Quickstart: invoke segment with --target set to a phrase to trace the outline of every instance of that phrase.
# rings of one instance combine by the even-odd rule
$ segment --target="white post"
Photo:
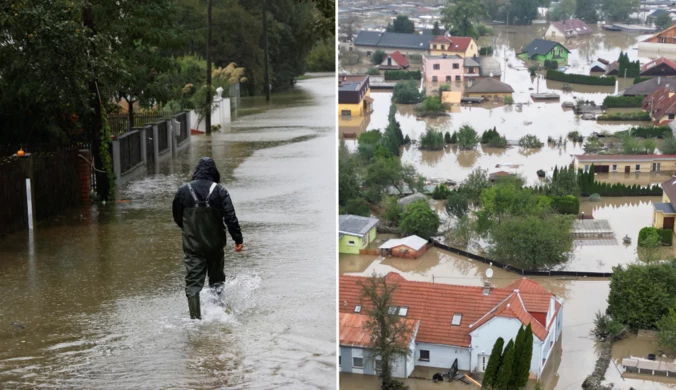
[[[26,194],[27,204],[28,222],[28,226],[31,231],[33,228],[33,209],[31,191],[31,185],[30,178],[26,178]]]

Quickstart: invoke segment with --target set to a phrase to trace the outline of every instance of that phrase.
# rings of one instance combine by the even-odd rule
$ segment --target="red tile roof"
[[[439,36],[435,36],[431,43],[442,44],[449,45],[445,51],[456,52],[460,52],[464,53],[467,49],[469,45],[473,38],[469,37],[455,37]]]
[[[398,51],[394,51],[390,56],[398,65],[404,68],[405,68],[409,66],[409,61]]]
[[[471,341],[470,332],[496,316],[517,318],[525,325],[531,323],[535,335],[542,340],[546,338],[547,330],[551,324],[540,324],[528,310],[539,313],[547,311],[552,295],[533,281],[518,281],[506,288],[492,288],[489,295],[483,295],[483,287],[463,286],[424,282],[409,281],[396,273],[389,273],[385,280],[390,284],[394,283],[398,285],[393,294],[393,304],[408,307],[407,318],[421,320],[416,340],[421,342],[468,347]],[[361,304],[368,306],[367,302],[360,302],[361,288],[357,282],[367,279],[364,277],[341,275],[339,283],[339,309],[341,313],[353,313],[356,305]],[[454,314],[462,314],[460,326],[450,325]],[[516,287],[525,289],[523,293],[514,291]],[[561,306],[557,301],[556,310],[560,310]],[[470,324],[478,323],[471,328]]]
[[[642,73],[656,66],[658,66],[662,64],[665,64],[671,68],[675,70],[676,70],[676,64],[675,62],[665,58],[666,57],[660,57],[641,66],[641,73]]]
[[[366,347],[370,347],[370,334],[364,330],[369,317],[363,314],[347,313],[339,313],[339,336],[340,344],[345,346]],[[411,331],[407,333],[402,345],[407,346],[416,332],[419,325],[420,320],[410,319],[406,318],[406,327]]]
[[[657,90],[644,98],[642,108],[650,113],[651,118],[655,121],[660,119],[664,116],[670,114],[676,114],[676,94],[673,89],[665,87]]]

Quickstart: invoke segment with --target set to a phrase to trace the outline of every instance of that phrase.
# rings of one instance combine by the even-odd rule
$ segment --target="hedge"
[[[618,137],[624,135],[628,134],[634,137],[649,138],[664,138],[666,132],[671,136],[671,129],[667,126],[640,126],[638,127],[633,127],[630,129],[616,132],[614,135]]]
[[[546,74],[546,78],[551,80],[572,83],[590,85],[615,86],[616,78],[612,76],[608,77],[603,77],[593,76],[578,74],[568,74],[555,70],[549,69]]]
[[[603,100],[603,105],[609,108],[632,108],[636,107],[641,108],[644,98],[643,96],[608,96]]]
[[[395,70],[388,70],[384,72],[384,80],[420,80],[422,77],[420,70],[413,71]]]
[[[489,56],[493,54],[493,50],[492,46],[488,46],[486,47],[481,47],[479,50],[479,55],[482,56]]]
[[[589,196],[595,193],[601,196],[661,196],[663,191],[660,185],[655,185],[644,187],[637,185],[627,185],[619,183],[612,184],[605,182],[599,182],[594,179],[594,164],[591,164],[589,171],[584,173],[582,168],[578,169],[577,179],[581,196]]]
[[[572,195],[568,195],[566,196],[549,196],[552,200],[552,208],[561,214],[568,214],[575,215],[579,214],[580,208],[580,204],[579,200],[576,196]]]
[[[671,246],[673,243],[673,234],[672,230],[668,229],[660,229],[653,227],[644,227],[639,231],[638,240],[637,244],[640,245],[641,242],[645,240],[649,232],[654,231],[659,235],[662,245]]]
[[[601,115],[597,117],[597,121],[650,121],[651,119],[649,113],[645,112],[638,112],[634,113],[619,113],[607,114]]]
[[[650,80],[653,77],[641,77],[639,76],[634,78],[633,84],[637,84],[642,82]]]

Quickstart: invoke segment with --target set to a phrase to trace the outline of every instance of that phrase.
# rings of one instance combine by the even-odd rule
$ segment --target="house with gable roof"
[[[386,55],[382,63],[377,67],[381,70],[396,70],[407,69],[410,65],[408,59],[397,50],[388,55]]]
[[[527,60],[543,62],[546,60],[555,60],[561,64],[567,63],[568,55],[571,52],[559,42],[542,39],[535,39],[530,44],[523,48],[521,52],[516,55],[523,60]]]
[[[407,377],[415,366],[433,367],[447,370],[456,362],[459,370],[481,373],[485,371],[493,345],[499,336],[507,341],[516,337],[519,328],[531,325],[533,333],[533,351],[530,370],[532,375],[539,379],[551,356],[553,346],[561,338],[563,307],[564,301],[545,289],[537,283],[527,278],[520,279],[504,288],[464,286],[407,280],[397,273],[391,272],[384,277],[388,284],[397,284],[397,288],[393,291],[391,313],[399,316],[406,321],[410,329],[402,343],[410,346],[412,356],[398,358],[396,365],[399,369],[392,374],[399,377]],[[371,374],[377,371],[364,370],[367,364],[378,365],[374,360],[369,364],[369,335],[367,330],[351,327],[349,338],[343,330],[343,324],[354,319],[354,315],[363,316],[360,321],[367,321],[368,302],[360,301],[361,291],[360,283],[365,277],[342,275],[339,280],[340,354],[340,372]],[[357,346],[352,340],[357,338],[362,341]]]
[[[647,63],[642,65],[640,71],[640,76],[676,76],[676,62],[669,60],[664,57],[660,57]]]
[[[586,23],[579,19],[574,18],[568,20],[552,22],[542,38],[561,38],[559,39],[572,38],[592,34],[592,31]]]
[[[668,180],[660,184],[662,189],[663,189],[662,202],[653,202],[653,227],[661,229],[669,229],[673,231],[676,217],[676,177],[673,177]]]
[[[478,56],[479,47],[472,37],[444,36],[435,36],[429,43],[429,48],[430,54],[435,56],[448,55],[457,55],[463,58],[468,57],[474,57]]]
[[[376,228],[379,222],[379,219],[353,215],[339,215],[339,253],[359,254],[361,250],[366,248],[376,237]]]
[[[670,87],[664,87],[658,89],[654,92],[644,98],[642,105],[642,109],[647,112],[648,112],[654,124],[659,125],[667,124],[676,118],[676,93],[674,89]]]

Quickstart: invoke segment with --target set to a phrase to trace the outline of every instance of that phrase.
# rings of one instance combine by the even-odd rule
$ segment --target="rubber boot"
[[[188,297],[188,301],[190,314],[190,318],[192,319],[196,319],[201,320],[201,313],[200,300],[199,295],[195,295],[197,296]]]

